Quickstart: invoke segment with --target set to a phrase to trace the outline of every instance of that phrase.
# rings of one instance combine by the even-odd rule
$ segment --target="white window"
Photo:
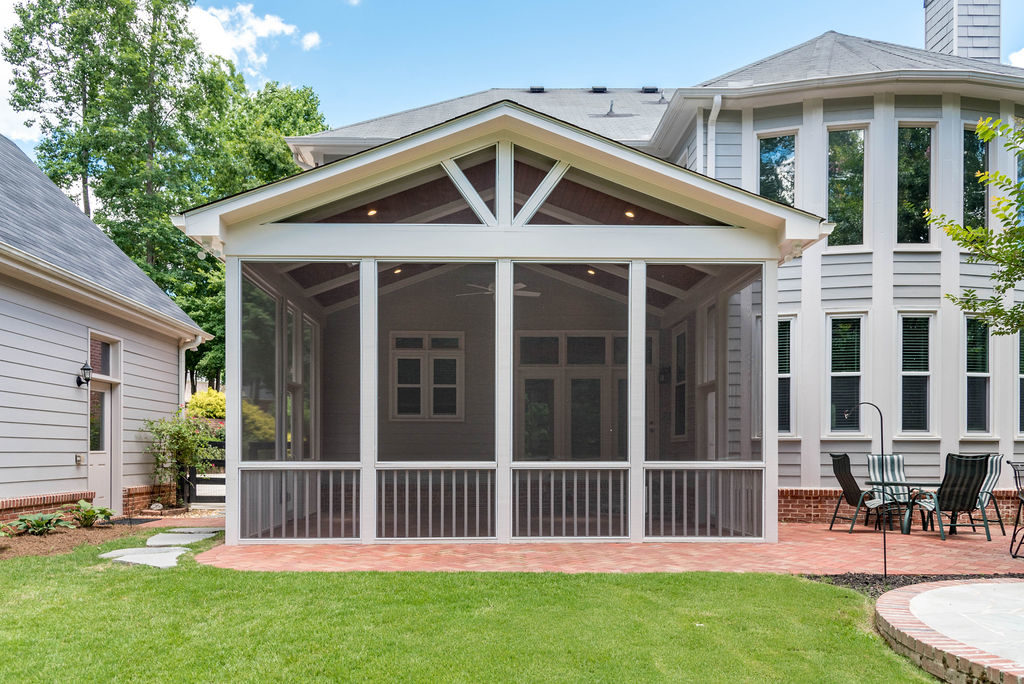
[[[930,428],[930,398],[931,384],[930,343],[931,315],[921,315],[903,314],[900,318],[900,378],[901,382],[900,417],[900,431],[905,432],[928,432]]]
[[[391,337],[391,420],[461,420],[463,416],[464,392],[464,335],[460,332],[392,332]]]
[[[966,418],[965,423],[967,432],[981,432],[986,433],[990,431],[990,395],[991,379],[989,357],[989,327],[984,321],[967,316],[965,330],[965,360],[966,382],[965,410]]]
[[[685,328],[674,332],[673,349],[673,366],[672,375],[673,393],[672,397],[673,413],[673,438],[681,438],[686,436],[687,432],[687,337]]]
[[[1018,390],[1017,394],[1018,404],[1018,424],[1017,433],[1024,433],[1024,331],[1018,333]]]
[[[859,410],[861,391],[862,316],[835,315],[829,317],[829,368],[830,428],[831,432],[860,431]]]
[[[793,324],[793,319],[784,318],[778,320],[778,430],[780,434],[790,434],[794,433],[792,410],[792,376],[791,339]]]

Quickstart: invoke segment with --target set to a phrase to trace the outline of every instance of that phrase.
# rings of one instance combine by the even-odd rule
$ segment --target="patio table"
[[[912,489],[937,489],[941,483],[933,481],[901,481],[897,482],[874,480],[865,481],[868,486],[906,486]],[[913,507],[912,501],[904,515],[901,524],[901,534],[910,534],[912,525],[912,517]],[[951,533],[955,534],[955,524],[951,528]]]

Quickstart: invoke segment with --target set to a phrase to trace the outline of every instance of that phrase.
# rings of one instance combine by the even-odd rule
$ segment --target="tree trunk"
[[[191,389],[191,394],[197,394],[197,384],[196,371],[193,369],[188,371],[190,379]]]

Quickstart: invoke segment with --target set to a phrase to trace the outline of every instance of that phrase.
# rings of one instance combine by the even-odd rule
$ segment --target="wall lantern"
[[[92,374],[93,370],[90,366],[87,360],[80,370],[81,374],[75,378],[78,386],[87,385],[91,382]]]

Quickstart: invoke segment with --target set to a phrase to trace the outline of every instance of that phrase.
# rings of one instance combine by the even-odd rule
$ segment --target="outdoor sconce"
[[[87,360],[80,370],[81,374],[75,378],[78,386],[87,385],[91,382],[93,368],[92,370]]]
[[[669,384],[671,377],[671,368],[668,366],[664,366],[659,369],[658,380],[659,384]]]

